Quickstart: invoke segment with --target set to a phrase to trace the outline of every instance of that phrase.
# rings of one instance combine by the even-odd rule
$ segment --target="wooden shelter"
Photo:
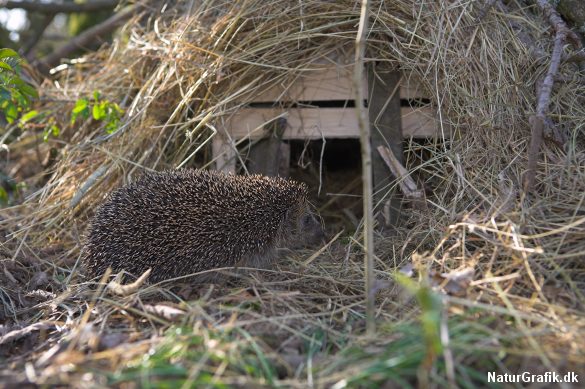
[[[339,61],[316,62],[312,68],[304,71],[291,83],[268,89],[264,93],[249,98],[247,103],[227,120],[214,138],[213,155],[217,170],[235,172],[238,158],[236,144],[242,139],[278,138],[279,142],[283,140],[308,140],[343,138],[348,139],[359,139],[359,127],[354,103],[353,62]],[[402,138],[433,138],[443,136],[436,109],[430,105],[430,98],[422,89],[419,83],[408,75],[370,64],[362,83],[368,97],[367,102],[372,129],[372,149],[379,145],[389,146],[400,161]],[[276,143],[272,141],[272,146],[262,152],[263,158],[270,160],[269,164],[278,164],[269,157]],[[279,149],[277,159],[288,161],[286,145]],[[266,166],[258,172],[270,174],[270,167]],[[248,157],[254,162],[254,154]]]

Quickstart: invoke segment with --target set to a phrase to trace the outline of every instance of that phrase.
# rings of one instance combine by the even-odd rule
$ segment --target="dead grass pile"
[[[150,286],[128,297],[113,297],[77,275],[80,240],[89,216],[109,191],[149,169],[203,166],[210,161],[209,142],[228,119],[256,95],[274,85],[288,86],[318,62],[352,53],[359,17],[356,1],[212,0],[169,3],[160,8],[149,8],[123,28],[114,44],[63,68],[58,82],[44,84],[41,107],[61,126],[61,134],[40,147],[41,153],[57,150],[56,162],[37,175],[22,175],[29,188],[26,200],[0,213],[0,230],[9,238],[2,244],[1,309],[0,345],[9,367],[25,367],[15,381],[113,384],[169,374],[195,384],[223,382],[240,385],[365,385],[372,381],[425,379],[469,385],[485,382],[485,369],[513,372],[526,365],[559,372],[584,366],[585,206],[585,86],[575,64],[565,63],[551,102],[551,124],[566,140],[544,142],[534,193],[523,193],[521,186],[529,136],[528,116],[536,107],[535,87],[546,71],[552,42],[546,21],[534,10],[512,3],[509,15],[492,10],[479,21],[480,2],[371,1],[372,26],[368,36],[367,60],[387,63],[422,81],[450,134],[449,140],[432,144],[407,143],[407,168],[429,189],[426,212],[406,208],[406,222],[394,237],[380,237],[377,263],[379,340],[362,343],[364,304],[361,235],[341,236],[319,255],[298,256],[258,279],[252,277],[219,290]],[[100,123],[90,120],[70,124],[70,112],[77,99],[91,96],[95,91],[126,109],[120,128],[108,136]],[[391,278],[398,268],[400,274],[417,274],[423,281],[416,295],[424,313],[435,313],[443,347],[435,349],[432,335],[415,324],[421,309]],[[442,305],[424,301],[435,301],[430,289],[440,290]],[[31,129],[22,137],[39,138]]]

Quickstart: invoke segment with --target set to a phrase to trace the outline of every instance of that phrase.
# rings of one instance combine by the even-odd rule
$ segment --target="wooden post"
[[[372,157],[374,189],[374,203],[377,211],[382,210],[384,203],[389,202],[389,213],[384,218],[381,212],[379,220],[390,226],[398,224],[400,213],[401,199],[397,190],[393,190],[389,197],[385,197],[390,187],[389,184],[396,178],[390,174],[384,161],[376,150],[380,146],[389,147],[398,161],[403,164],[403,138],[401,120],[400,81],[400,72],[385,68],[378,64],[372,63],[368,68],[367,75],[369,96],[368,101],[368,109],[371,128],[371,141],[373,153]]]
[[[215,161],[216,170],[223,171],[229,173],[235,173],[236,167],[236,152],[231,144],[220,134],[215,134],[212,141],[212,155]]]
[[[282,139],[287,126],[287,122],[285,118],[280,118],[266,126],[267,137],[260,140],[250,148],[248,172],[252,174],[262,174],[268,176],[275,176],[288,177],[290,157],[290,146],[282,141]]]

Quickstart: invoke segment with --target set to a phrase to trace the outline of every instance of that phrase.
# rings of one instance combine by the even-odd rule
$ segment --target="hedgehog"
[[[257,175],[244,176],[197,169],[178,170],[147,173],[135,182],[114,191],[97,210],[89,226],[83,251],[83,261],[90,276],[101,276],[109,266],[116,273],[123,270],[138,277],[148,269],[153,269],[148,282],[157,282],[223,267],[267,267],[282,254],[282,249],[297,249],[316,244],[324,239],[323,227],[308,200],[308,190],[306,184],[280,178]]]

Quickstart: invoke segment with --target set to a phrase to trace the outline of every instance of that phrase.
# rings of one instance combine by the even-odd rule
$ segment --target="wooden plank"
[[[260,94],[253,96],[247,96],[243,100],[254,102],[272,102],[276,101],[285,102],[301,101],[305,102],[339,100],[343,101],[348,100],[354,100],[355,96],[352,78],[353,69],[353,65],[341,65],[337,66],[329,66],[319,70],[306,71],[301,73],[298,78],[287,84],[275,86]],[[400,87],[400,99],[429,98],[428,94],[424,93],[422,86],[414,77],[402,77]],[[364,85],[367,85],[366,79],[364,78]],[[365,93],[368,93],[366,88]]]
[[[403,74],[400,81],[400,99],[412,99],[410,100],[418,99],[430,99],[430,95],[425,91],[422,85],[419,80],[415,77],[411,75],[407,75]]]
[[[280,117],[286,117],[288,124],[283,139],[319,139],[323,137],[330,138],[359,138],[359,129],[354,108],[298,108],[287,110],[279,108],[243,108],[231,117],[226,127],[234,139],[240,139],[250,136],[253,140],[264,136],[263,127]],[[401,107],[403,137],[408,138],[435,137],[439,136],[437,120],[434,109],[427,107],[414,108],[408,107]]]
[[[400,194],[394,189],[390,188],[390,184],[396,179],[388,170],[384,160],[376,150],[380,147],[389,146],[394,157],[399,161],[403,162],[403,135],[401,127],[402,118],[400,94],[400,87],[401,75],[398,71],[387,69],[372,62],[367,68],[368,90],[368,113],[371,131],[370,140],[372,153],[371,157],[372,167],[372,175],[374,186],[374,206],[377,211],[388,210],[387,214],[383,212],[377,212],[378,221],[387,226],[395,226],[399,225],[402,200]]]
[[[289,173],[290,151],[289,145],[281,141],[287,125],[286,119],[281,119],[272,122],[263,129],[268,136],[255,142],[251,145],[248,156],[248,172],[251,174],[261,174],[267,176],[277,176],[288,177]],[[286,162],[285,170],[281,172],[282,165]]]
[[[436,109],[429,106],[422,107],[401,107],[402,123],[402,132],[404,138],[437,138],[441,137],[440,124],[437,117]],[[448,130],[445,136],[449,137]]]
[[[212,138],[212,151],[213,159],[215,162],[215,166],[216,170],[223,171],[229,173],[235,173],[236,163],[236,154],[234,149],[229,142],[227,142],[221,135],[217,134]]]

